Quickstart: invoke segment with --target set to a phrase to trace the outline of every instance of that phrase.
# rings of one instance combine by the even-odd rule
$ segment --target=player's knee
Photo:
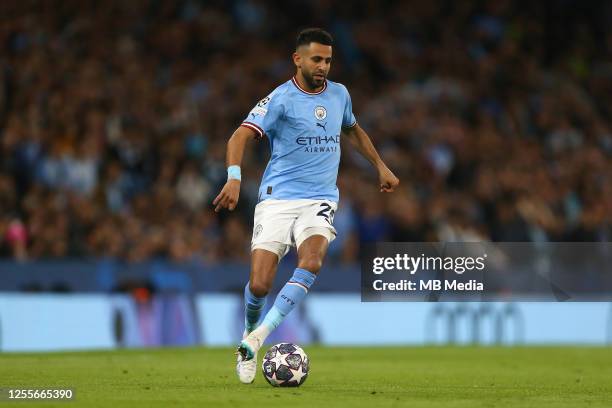
[[[250,281],[249,288],[252,294],[253,293],[255,296],[259,297],[263,297],[267,295],[271,289],[271,282],[266,282],[265,280],[259,279],[254,279]]]
[[[317,275],[320,270],[322,266],[322,260],[319,256],[313,255],[311,256],[307,256],[302,259],[298,262],[298,267],[306,270]]]

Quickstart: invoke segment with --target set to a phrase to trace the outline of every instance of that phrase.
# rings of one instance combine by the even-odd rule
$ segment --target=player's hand
[[[399,179],[394,175],[392,171],[385,166],[383,166],[379,171],[380,192],[393,192],[395,188],[399,185]]]
[[[237,205],[240,191],[240,181],[235,179],[228,180],[219,194],[213,201],[213,205],[216,205],[214,212],[219,212],[222,208],[226,208],[233,211]]]

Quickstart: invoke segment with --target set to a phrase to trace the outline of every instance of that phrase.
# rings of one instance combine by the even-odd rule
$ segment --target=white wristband
[[[240,181],[241,179],[241,170],[240,166],[236,165],[232,165],[227,168],[228,180],[233,179]]]

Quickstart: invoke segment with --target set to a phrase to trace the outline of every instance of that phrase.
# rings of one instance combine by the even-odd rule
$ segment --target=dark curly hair
[[[308,28],[303,30],[298,34],[296,42],[296,49],[302,45],[308,45],[312,42],[318,43],[324,45],[333,46],[333,38],[330,33],[320,28]]]

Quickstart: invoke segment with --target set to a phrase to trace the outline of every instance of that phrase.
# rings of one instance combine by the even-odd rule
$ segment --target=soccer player
[[[262,139],[266,134],[271,148],[271,157],[263,176],[259,191],[259,200],[255,208],[250,278],[244,290],[245,312],[245,331],[237,352],[237,374],[242,383],[252,383],[257,370],[257,354],[265,339],[304,298],[320,271],[329,243],[335,238],[336,232],[333,222],[339,196],[336,183],[340,157],[340,138],[347,138],[377,170],[381,192],[392,192],[400,182],[383,162],[365,131],[358,125],[353,113],[350,95],[343,85],[327,80],[332,58],[332,36],[322,29],[310,28],[299,33],[293,58],[296,69],[295,76],[278,87],[255,106],[228,141],[227,150],[228,179],[222,190],[213,202],[216,213],[223,208],[234,210],[238,202],[241,180],[240,166],[248,139]],[[298,263],[292,277],[280,291],[273,305],[259,325],[260,318],[275,277],[278,263],[291,247],[297,247]]]

